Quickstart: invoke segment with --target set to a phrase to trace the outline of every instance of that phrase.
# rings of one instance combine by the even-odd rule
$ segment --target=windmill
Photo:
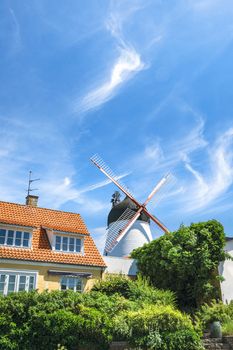
[[[136,210],[131,210],[130,208],[126,208],[126,209],[114,224],[110,228],[106,241],[104,254],[106,255],[110,253],[116,245],[120,242],[136,221],[140,216],[143,213],[157,225],[160,229],[166,233],[170,232],[165,225],[156,217],[147,210],[146,206],[149,202],[160,189],[171,179],[171,175],[169,173],[161,179],[156,185],[146,199],[143,204],[136,200],[134,196],[122,182],[119,178],[101,158],[98,154],[92,156],[91,159],[92,163],[114,183],[131,201],[135,206]],[[114,203],[115,197],[113,197],[112,203]]]

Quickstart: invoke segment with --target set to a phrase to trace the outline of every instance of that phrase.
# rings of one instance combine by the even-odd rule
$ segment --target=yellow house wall
[[[92,274],[92,278],[82,278],[83,284],[83,291],[87,291],[90,290],[95,281],[102,278],[101,269],[91,269],[91,267],[87,269],[82,267],[78,266],[74,268],[74,265],[72,268],[60,266],[60,267],[50,265],[46,266],[36,265],[30,265],[30,263],[21,264],[13,263],[15,264],[9,263],[1,263],[0,259],[0,268],[3,269],[9,270],[26,271],[30,271],[37,272],[37,277],[36,288],[40,292],[47,290],[51,291],[54,290],[60,290],[60,284],[61,276],[57,275],[52,275],[48,274],[48,270],[52,270],[72,272],[86,272]]]

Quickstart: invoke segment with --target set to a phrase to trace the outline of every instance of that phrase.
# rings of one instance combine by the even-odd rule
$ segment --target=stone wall
[[[228,350],[233,350],[233,337],[225,337],[221,338],[205,338],[203,341],[204,348],[207,350],[221,350],[219,349]]]

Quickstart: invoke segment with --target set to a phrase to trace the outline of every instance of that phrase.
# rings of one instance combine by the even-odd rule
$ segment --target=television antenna
[[[29,174],[28,186],[27,193],[28,197],[30,194],[30,192],[38,190],[38,188],[31,188],[31,184],[36,181],[39,181],[40,179],[41,178],[33,179],[32,178],[32,172],[30,169]]]
[[[144,203],[140,203],[122,182],[118,180],[119,178],[111,169],[102,159],[97,153],[90,159],[95,166],[103,173],[135,204],[137,209],[136,212],[128,208],[125,211],[121,216],[110,229],[111,231],[107,239],[105,247],[105,252],[110,253],[113,248],[117,245],[141,214],[142,212],[153,221],[165,233],[169,233],[168,229],[158,218],[153,215],[147,210],[146,206],[149,202],[154,196],[166,183],[170,181],[172,177],[170,173],[164,176],[156,185],[148,196]]]

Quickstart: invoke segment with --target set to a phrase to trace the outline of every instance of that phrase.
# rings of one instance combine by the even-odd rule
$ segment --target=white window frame
[[[14,292],[18,292],[19,286],[20,276],[24,276],[26,277],[25,290],[23,290],[29,292],[29,285],[30,277],[34,277],[33,290],[36,289],[37,283],[37,279],[38,273],[37,271],[21,270],[12,270],[0,269],[0,276],[2,275],[6,275],[5,285],[4,286],[3,295],[7,295],[9,280],[9,276],[13,276],[12,275],[16,276],[15,281],[14,291],[10,292],[10,293]]]
[[[78,277],[72,276],[67,276],[63,275],[65,276],[61,276],[60,281],[60,291],[66,291],[62,289],[61,288],[62,284],[62,280],[63,278],[67,278],[67,280],[70,279],[79,279],[81,282],[81,290],[76,290],[76,285],[74,291],[74,292],[78,292],[82,293],[84,288],[83,279],[83,278],[76,276]],[[73,289],[69,289],[67,284],[66,289],[67,290],[71,290]]]
[[[67,253],[72,254],[83,254],[84,252],[84,239],[79,236],[77,238],[77,235],[70,235],[54,234],[53,241],[53,250],[57,252]],[[61,237],[61,246],[60,250],[58,249],[56,249],[56,237]],[[70,237],[74,239],[74,251],[70,251],[69,248]],[[63,250],[62,248],[63,242],[64,237],[68,239],[67,248],[68,248],[67,250]],[[79,239],[81,244],[80,245],[80,251],[76,251],[76,239]]]
[[[11,227],[10,225],[0,225],[0,229],[2,229],[6,231],[5,242],[0,244],[0,247],[4,246],[9,247],[25,249],[30,249],[32,245],[32,230],[26,227],[19,227],[15,226]],[[16,232],[19,231],[22,233],[21,243],[20,247],[18,244],[16,247],[15,243],[16,237]],[[24,232],[28,233],[29,235],[28,246],[23,246],[23,236]],[[12,245],[8,244],[7,245],[8,233],[9,231],[13,231],[13,243]]]

